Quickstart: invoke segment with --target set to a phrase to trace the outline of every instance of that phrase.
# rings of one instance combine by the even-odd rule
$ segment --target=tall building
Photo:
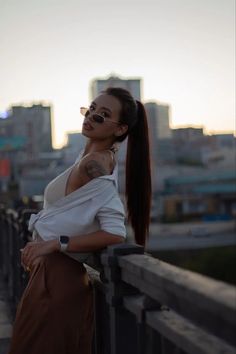
[[[174,159],[173,149],[172,142],[172,132],[169,125],[169,113],[170,109],[169,105],[160,104],[155,102],[149,102],[145,104],[149,128],[149,132],[151,149],[151,155],[153,163],[157,163],[161,161],[168,162],[172,162]]]
[[[154,102],[149,102],[145,104],[145,108],[147,113],[148,121],[150,128],[152,134],[154,139],[167,139],[172,137],[172,133],[169,124],[169,117],[170,109],[169,105],[165,104],[161,104]]]
[[[15,144],[20,141],[23,149],[29,157],[37,157],[38,154],[42,152],[48,152],[52,151],[52,139],[51,116],[51,107],[38,104],[27,107],[23,106],[12,106],[9,111],[7,117],[4,119],[0,119],[0,140],[6,141],[8,145],[8,150],[14,149]]]
[[[106,79],[94,79],[91,83],[91,99],[93,99],[102,91],[109,87],[119,87],[123,88],[127,90],[132,94],[135,99],[140,100],[141,100],[141,78],[125,79],[114,76],[111,76]]]

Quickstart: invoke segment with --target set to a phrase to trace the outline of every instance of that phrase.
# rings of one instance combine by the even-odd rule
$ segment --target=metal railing
[[[102,252],[96,253],[85,263],[93,283],[95,308],[95,328],[93,354],[214,354],[236,354],[236,339],[235,335],[236,323],[236,287],[227,284],[174,266],[156,259],[145,253],[143,247],[133,244],[119,244],[121,245],[110,246]],[[2,209],[0,213],[0,265],[6,280],[9,296],[14,310],[27,281],[26,276],[20,264],[20,254],[19,249],[28,241],[27,220],[32,210],[25,210],[19,215],[13,211]]]
[[[17,305],[28,280],[28,276],[21,266],[21,258],[20,249],[23,248],[28,241],[30,236],[28,232],[27,222],[31,213],[36,211],[29,209],[24,209],[20,212],[17,212],[11,209],[5,209],[0,206],[0,267],[4,280],[5,278],[6,283],[8,298],[13,313],[15,313]]]

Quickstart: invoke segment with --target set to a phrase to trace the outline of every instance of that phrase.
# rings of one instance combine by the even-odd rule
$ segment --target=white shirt
[[[111,175],[101,176],[90,181],[78,189],[68,195],[64,194],[66,183],[73,166],[81,159],[82,152],[74,165],[57,177],[46,187],[44,196],[45,200],[44,205],[44,209],[37,214],[32,214],[29,223],[29,231],[35,230],[44,241],[55,239],[62,235],[66,235],[70,237],[86,234],[100,230],[103,230],[116,235],[126,237],[126,231],[124,223],[125,217],[124,207],[119,196],[117,186],[117,181],[118,167],[116,165]]]

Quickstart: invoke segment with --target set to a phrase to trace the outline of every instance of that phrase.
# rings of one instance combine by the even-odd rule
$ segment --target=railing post
[[[4,281],[6,278],[7,271],[6,266],[6,230],[6,212],[5,208],[1,205],[0,206],[0,264],[2,275],[3,273]]]
[[[153,335],[153,331],[148,331],[148,328],[146,324],[146,312],[149,311],[156,310],[160,310],[161,308],[161,304],[157,301],[155,301],[146,295],[142,295],[142,299],[141,303],[140,310],[136,312],[137,324],[138,331],[139,349],[138,354],[154,354],[162,353],[161,338],[161,336],[157,334]],[[169,354],[164,352],[163,352],[163,354]]]
[[[101,255],[101,261],[104,267],[104,274],[107,280],[107,287],[106,300],[109,305],[110,336],[110,342],[111,346],[110,350],[110,354],[137,354],[138,346],[136,320],[134,316],[127,310],[123,307],[123,297],[129,295],[134,295],[140,293],[137,289],[121,281],[121,272],[118,263],[118,257],[120,256],[132,254],[144,254],[144,248],[138,245],[120,244],[108,247],[106,252]],[[127,341],[127,332],[129,337]]]
[[[20,231],[18,237],[18,241],[19,245],[18,250],[18,262],[19,282],[19,298],[20,298],[28,282],[29,277],[28,273],[24,271],[23,267],[21,265],[21,254],[20,249],[25,247],[26,243],[31,240],[30,239],[30,233],[28,230],[28,221],[32,213],[37,213],[37,209],[24,209],[19,212],[18,221],[20,229]]]

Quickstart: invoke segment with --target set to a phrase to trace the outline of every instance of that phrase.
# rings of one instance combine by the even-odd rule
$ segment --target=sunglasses
[[[90,114],[89,109],[85,107],[81,107],[80,109],[80,113],[85,117],[87,117],[92,121],[97,123],[102,124],[106,121],[109,122],[119,125],[120,123],[117,122],[103,116],[99,114],[93,113],[95,114]]]

